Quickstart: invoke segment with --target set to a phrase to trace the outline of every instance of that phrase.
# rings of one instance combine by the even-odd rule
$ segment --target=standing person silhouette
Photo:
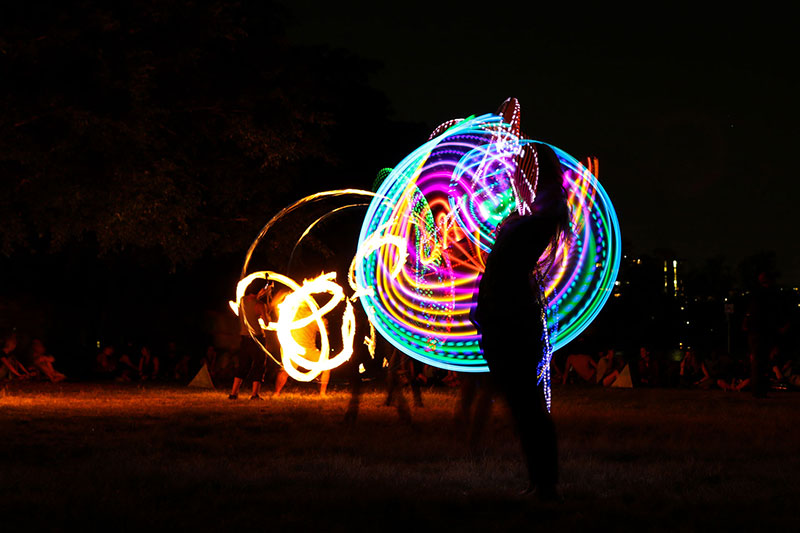
[[[252,380],[252,391],[251,400],[261,400],[259,393],[265,376],[266,368],[266,355],[257,342],[251,337],[249,328],[254,328],[261,343],[266,343],[263,332],[258,322],[259,318],[267,322],[269,318],[268,310],[272,294],[272,285],[260,280],[254,280],[245,291],[245,296],[241,299],[239,312],[241,343],[238,353],[240,360],[234,379],[229,399],[236,400],[242,383],[247,380]]]
[[[554,152],[547,145],[537,144],[536,148],[538,163],[538,177],[531,214],[526,216],[512,214],[498,228],[495,244],[487,259],[485,271],[481,279],[473,320],[482,336],[480,344],[496,389],[505,396],[517,428],[526,461],[530,485],[525,492],[534,492],[543,500],[557,499],[558,467],[556,433],[542,389],[537,386],[537,368],[545,350],[542,292],[539,279],[552,262],[558,240],[569,230],[568,209],[560,164]]]

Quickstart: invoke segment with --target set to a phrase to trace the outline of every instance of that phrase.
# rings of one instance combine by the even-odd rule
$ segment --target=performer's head
[[[269,282],[261,289],[257,293],[257,299],[262,302],[266,303],[271,299],[273,291],[273,283]]]
[[[564,188],[562,167],[554,151],[546,144],[540,143],[536,145],[538,165],[538,176],[536,184],[535,197],[532,209],[534,215],[546,217],[552,217],[557,220],[559,231],[563,231],[569,227],[569,211],[567,203],[567,195]]]
[[[266,286],[267,282],[264,278],[256,278],[245,288],[245,295],[256,294]]]

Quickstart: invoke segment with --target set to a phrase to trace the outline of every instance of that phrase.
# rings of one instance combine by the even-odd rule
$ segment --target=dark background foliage
[[[0,147],[0,239],[4,326],[34,329],[34,334],[86,344],[159,330],[197,329],[198,314],[209,308],[220,308],[231,295],[245,251],[264,223],[279,209],[311,192],[346,187],[369,188],[377,170],[401,156],[404,149],[386,139],[388,100],[368,85],[368,74],[378,66],[338,49],[293,46],[283,37],[289,13],[270,2],[125,1],[119,2],[82,2],[65,7],[61,2],[33,2],[5,9],[0,19]],[[46,319],[26,320],[22,308]],[[200,330],[183,334],[202,336]]]
[[[790,215],[786,209],[757,207],[789,194],[768,180],[780,177],[795,130],[787,126],[797,106],[775,115],[793,82],[777,55],[761,55],[760,50],[784,45],[789,36],[780,32],[757,41],[740,41],[735,26],[687,24],[683,35],[664,21],[650,28],[590,23],[588,15],[553,26],[527,12],[502,33],[474,17],[459,25],[450,10],[430,9],[424,25],[407,12],[342,6],[314,11],[304,2],[87,0],[73,3],[38,1],[2,6],[0,25],[0,329],[16,328],[25,336],[44,336],[54,352],[91,354],[97,342],[121,342],[132,337],[180,338],[183,343],[205,345],[209,311],[225,313],[247,248],[262,227],[278,210],[309,193],[345,187],[370,188],[378,170],[393,165],[426,138],[433,124],[407,121],[423,113],[431,120],[493,110],[507,95],[521,96],[528,134],[593,153],[573,153],[580,158],[600,154],[603,179],[621,215],[626,256],[644,259],[632,269],[622,265],[620,296],[611,302],[594,327],[607,343],[638,342],[640,337],[674,347],[688,307],[696,301],[719,322],[723,299],[750,288],[760,270],[780,274],[779,257],[771,249]],[[306,240],[294,259],[297,276],[342,263],[355,244],[358,224],[351,218],[335,218]],[[683,241],[687,249],[725,247],[736,237],[749,251],[743,259],[717,255],[681,264],[683,300],[665,298],[662,263],[681,257],[682,250],[656,250],[658,246],[674,246],[687,227],[694,236]],[[291,217],[260,249],[259,268],[281,268],[291,242],[309,220]],[[461,37],[485,35],[486,43],[464,52],[433,19],[461,28]],[[752,216],[746,217],[739,197],[749,183]],[[742,90],[760,101],[769,114],[742,102]],[[448,87],[426,98],[417,95],[426,87]],[[633,340],[624,324],[640,324]],[[772,153],[765,148],[769,139],[779,139]],[[476,72],[459,67],[470,59]],[[703,237],[715,226],[718,239]],[[716,198],[717,211],[703,207]]]

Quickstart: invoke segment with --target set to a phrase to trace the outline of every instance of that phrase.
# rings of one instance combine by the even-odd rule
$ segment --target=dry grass
[[[394,409],[383,407],[380,392],[365,393],[356,425],[342,424],[349,396],[336,391],[328,399],[297,393],[260,402],[228,401],[224,393],[151,385],[13,384],[0,391],[0,503],[5,531],[66,530],[78,525],[125,530],[190,528],[217,530],[246,527],[261,530],[353,530],[435,526],[473,530],[513,530],[538,525],[563,529],[692,530],[704,528],[773,529],[794,524],[799,497],[800,431],[797,424],[800,395],[786,392],[764,401],[713,391],[556,389],[553,412],[559,435],[563,503],[545,504],[516,494],[526,483],[512,427],[502,404],[496,407],[480,452],[470,455],[451,419],[456,395],[450,391],[427,392],[425,408],[413,411],[413,425],[401,423]]]

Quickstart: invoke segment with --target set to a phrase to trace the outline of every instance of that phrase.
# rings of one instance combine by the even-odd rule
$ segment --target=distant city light
[[[678,284],[677,265],[677,261],[673,259],[673,280],[674,296],[677,297],[678,293]]]

